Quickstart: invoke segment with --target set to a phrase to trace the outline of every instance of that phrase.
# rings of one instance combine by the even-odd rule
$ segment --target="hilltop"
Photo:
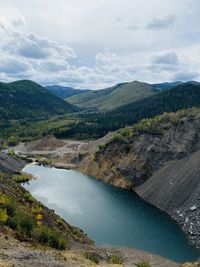
[[[157,91],[149,84],[136,81],[128,83],[122,83],[106,89],[89,91],[84,93],[73,96],[65,99],[69,102],[83,108],[98,110],[103,111],[107,111],[112,110],[118,107],[129,103],[133,103],[138,100],[148,96],[156,94]]]
[[[56,96],[43,87],[32,81],[27,80],[23,80],[10,83],[0,83],[0,120],[29,119],[36,119],[47,118],[51,116],[58,115],[62,115],[68,113],[74,112],[78,110],[77,108]]]

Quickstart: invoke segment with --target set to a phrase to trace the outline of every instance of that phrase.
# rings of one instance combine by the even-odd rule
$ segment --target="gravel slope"
[[[136,192],[145,200],[156,206],[169,214],[182,226],[183,230],[189,234],[192,241],[200,248],[200,151],[198,151],[180,160],[168,163],[165,167],[158,171],[150,178],[143,184],[136,189]]]

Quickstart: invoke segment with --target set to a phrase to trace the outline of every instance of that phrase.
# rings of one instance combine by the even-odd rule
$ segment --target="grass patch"
[[[52,230],[46,226],[40,226],[35,229],[35,234],[34,232],[35,237],[38,241],[38,242],[42,244],[49,245],[50,247],[62,250],[66,249],[67,243],[65,239],[61,236],[61,234],[53,230]]]
[[[100,259],[100,257],[98,256],[99,255],[93,252],[86,252],[86,250],[83,254],[85,258],[97,264],[99,263]]]
[[[149,263],[144,261],[140,262],[135,265],[138,267],[151,267]]]
[[[39,165],[50,166],[52,165],[52,160],[38,156],[36,157],[36,161]]]
[[[109,257],[108,262],[108,263],[113,264],[123,264],[123,260],[121,256],[117,255],[113,255]]]
[[[20,183],[24,183],[29,181],[34,178],[33,177],[33,176],[29,174],[21,174],[19,175],[13,175],[12,177],[15,182]]]

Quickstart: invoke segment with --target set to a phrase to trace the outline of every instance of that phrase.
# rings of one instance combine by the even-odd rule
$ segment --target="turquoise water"
[[[185,236],[176,224],[165,214],[143,201],[134,193],[118,189],[74,170],[64,170],[39,166],[28,165],[23,170],[39,177],[38,178],[23,186],[27,189],[39,200],[58,214],[71,224],[79,227],[84,230],[95,243],[99,245],[108,245],[132,247],[147,251],[181,262],[188,261],[196,259],[199,255],[198,251],[194,248],[190,246]]]

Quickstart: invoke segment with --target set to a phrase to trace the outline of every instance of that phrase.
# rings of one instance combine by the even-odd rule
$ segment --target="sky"
[[[108,87],[121,82],[127,82],[137,80],[150,83],[177,81],[200,80],[200,0],[195,0],[0,0],[0,80],[6,82],[22,79],[30,79],[43,85],[51,85],[56,84],[78,88],[98,89]]]

